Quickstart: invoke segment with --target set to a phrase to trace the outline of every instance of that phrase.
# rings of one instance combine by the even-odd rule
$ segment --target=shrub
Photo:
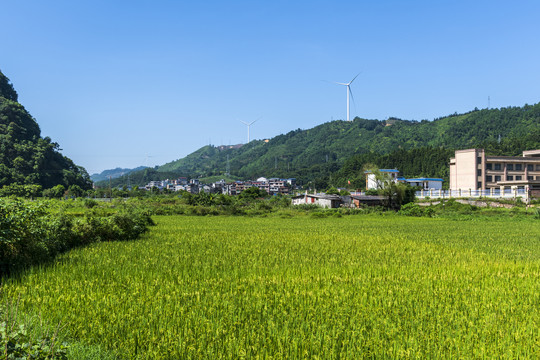
[[[434,213],[434,209],[430,206],[431,207],[424,207],[417,205],[419,204],[412,203],[408,203],[404,205],[401,208],[398,212],[398,214],[408,216],[423,217],[421,216],[432,217]]]
[[[115,210],[96,207],[85,211],[82,215],[75,213],[66,213],[62,207],[55,209],[49,203],[37,202],[31,202],[9,199],[0,199],[0,275],[6,275],[18,269],[50,260],[58,254],[76,246],[84,245],[97,241],[113,241],[134,239],[147,229],[153,222],[148,212],[128,207]],[[66,206],[71,206],[69,201]]]
[[[98,202],[92,199],[85,199],[84,202],[84,206],[89,209],[94,207],[98,205]]]

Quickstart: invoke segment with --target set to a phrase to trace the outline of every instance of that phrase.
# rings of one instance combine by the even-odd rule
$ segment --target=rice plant
[[[2,287],[5,298],[20,298],[19,309],[28,313],[38,313],[52,323],[63,323],[72,338],[107,349],[126,359],[305,358],[534,358],[540,356],[540,241],[540,228],[535,220],[496,219],[479,221],[455,221],[446,219],[367,215],[363,216],[318,218],[308,217],[274,218],[155,216],[157,224],[138,241],[99,243],[61,255],[54,264],[32,268],[16,279],[9,279]]]

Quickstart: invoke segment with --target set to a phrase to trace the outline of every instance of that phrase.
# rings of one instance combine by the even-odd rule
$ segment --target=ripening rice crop
[[[540,223],[528,220],[514,221],[507,219],[467,221],[389,216],[351,216],[340,218],[326,218],[156,217],[158,225],[137,241],[96,244],[67,253],[51,266],[31,269],[18,280],[12,279],[3,286],[4,297],[19,298],[22,311],[40,314],[51,323],[62,322],[71,336],[89,344],[98,344],[127,359],[306,358],[537,358],[540,354]]]

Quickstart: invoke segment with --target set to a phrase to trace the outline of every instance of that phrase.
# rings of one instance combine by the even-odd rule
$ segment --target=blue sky
[[[536,1],[280,1],[87,1],[54,1],[20,0],[2,3],[0,22],[3,32],[0,50],[0,69],[10,78],[19,94],[19,100],[41,125],[42,133],[60,144],[63,153],[92,173],[116,167],[154,166],[178,159],[209,143],[214,145],[244,143],[247,137],[246,127],[239,120],[249,122],[261,117],[251,128],[251,139],[269,138],[299,128],[306,129],[331,120],[346,118],[346,88],[328,82],[346,82],[361,73],[351,86],[356,104],[351,106],[351,116],[383,120],[391,116],[412,120],[432,119],[452,113],[487,107],[489,95],[492,107],[520,106],[540,102],[540,64],[540,2]]]

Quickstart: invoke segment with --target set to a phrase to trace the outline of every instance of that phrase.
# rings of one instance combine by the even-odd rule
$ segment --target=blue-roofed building
[[[414,187],[415,186],[421,187],[424,190],[428,190],[432,189],[434,190],[438,190],[442,189],[442,187],[443,179],[439,178],[429,178],[421,177],[423,178],[419,178],[405,179],[405,182]]]
[[[439,178],[429,178],[425,177],[408,179],[403,176],[399,176],[399,170],[395,169],[379,169],[378,172],[384,175],[385,179],[395,182],[399,182],[406,183],[414,187],[415,186],[421,187],[423,190],[427,190],[431,189],[436,190],[442,189],[442,185],[443,179]],[[374,189],[378,189],[385,185],[379,179],[376,179],[376,174],[370,171],[366,171],[366,185],[367,190]]]

